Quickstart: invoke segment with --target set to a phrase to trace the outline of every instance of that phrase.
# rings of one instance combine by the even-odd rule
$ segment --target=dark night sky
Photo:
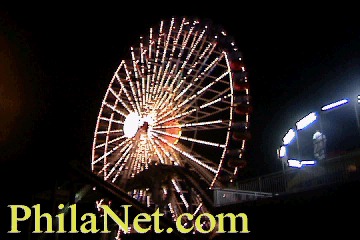
[[[42,7],[29,6],[21,8],[0,9],[0,77],[1,119],[0,140],[1,154],[0,161],[2,172],[1,181],[7,190],[24,189],[30,190],[57,176],[66,175],[67,163],[73,160],[90,161],[92,138],[100,105],[110,79],[122,59],[129,57],[129,47],[152,26],[173,16],[197,16],[201,19],[210,19],[215,23],[221,25],[232,35],[243,54],[249,75],[254,108],[254,113],[251,120],[253,135],[249,150],[254,158],[249,161],[249,174],[256,175],[278,170],[275,151],[287,129],[300,117],[322,104],[346,95],[359,88],[360,65],[360,26],[358,16],[347,10],[332,11],[291,8],[281,10],[274,6],[261,10],[256,8],[236,10],[221,13],[216,9],[189,12],[153,11],[128,15],[125,7],[113,6],[101,7],[93,6],[86,8],[70,6]],[[16,178],[22,179],[17,183]]]
[[[0,170],[0,204],[24,204],[23,196],[52,187],[55,179],[67,179],[68,163],[73,160],[90,163],[91,147],[98,111],[109,82],[121,60],[129,57],[129,47],[151,27],[174,16],[196,16],[200,19],[209,19],[220,25],[233,37],[243,54],[249,77],[254,112],[251,118],[251,128],[253,136],[248,149],[252,157],[244,174],[255,176],[280,170],[281,166],[276,157],[276,148],[280,145],[283,135],[296,121],[309,112],[316,110],[323,104],[360,92],[360,24],[357,6],[342,6],[339,2],[333,6],[323,6],[317,9],[307,4],[288,6],[283,5],[249,6],[242,3],[238,6],[219,5],[210,8],[211,3],[196,9],[193,5],[177,2],[183,6],[168,7],[169,10],[159,8],[154,1],[148,7],[136,2],[132,8],[121,5],[67,5],[63,2],[51,5],[22,5],[11,8],[0,6]],[[260,222],[274,222],[267,229],[277,237],[288,230],[281,227],[291,225],[291,218],[301,226],[301,216],[309,217],[312,223],[319,221],[331,222],[329,215],[344,223],[340,227],[328,228],[343,234],[353,229],[346,229],[346,221],[355,223],[346,213],[356,211],[357,207],[346,206],[346,199],[339,203],[337,199],[316,204],[321,210],[296,208],[297,199],[279,209],[286,213],[272,218],[276,209],[262,214],[255,212],[251,219]],[[311,230],[315,230],[321,224],[304,229],[295,228],[309,237]],[[0,211],[0,222],[9,220]],[[349,197],[350,203],[356,203],[358,198]],[[322,227],[327,234],[332,234],[326,227]],[[0,206],[3,212],[9,210],[4,206]],[[0,232],[7,228],[0,224]],[[345,213],[337,214],[345,208]]]

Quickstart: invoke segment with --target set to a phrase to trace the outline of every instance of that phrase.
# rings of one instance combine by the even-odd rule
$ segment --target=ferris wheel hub
[[[134,137],[139,129],[140,117],[137,113],[133,112],[128,114],[124,122],[123,129],[125,137],[130,138]]]
[[[123,127],[124,134],[126,138],[131,138],[135,137],[138,132],[144,133],[147,134],[152,130],[152,126],[155,122],[154,118],[152,115],[148,115],[144,117],[140,117],[137,113],[133,112],[130,112],[125,119]]]

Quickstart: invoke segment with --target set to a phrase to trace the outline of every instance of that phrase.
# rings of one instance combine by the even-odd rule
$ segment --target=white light
[[[344,100],[340,100],[336,102],[332,103],[322,107],[321,110],[324,111],[329,110],[334,108],[345,104],[349,102],[348,101],[347,99],[342,99]]]
[[[279,150],[279,158],[282,158],[286,156],[286,147],[285,146],[281,146]]]
[[[317,119],[316,113],[312,112],[314,113],[311,113],[306,116],[300,120],[296,123],[297,130],[299,130],[303,129],[313,122]]]
[[[137,132],[139,127],[140,117],[137,113],[131,112],[126,118],[124,122],[124,124],[123,128],[124,134],[127,138],[131,138],[135,136]]]
[[[149,115],[145,117],[141,120],[144,122],[146,122],[150,125],[153,125],[155,123],[154,116],[155,115]]]
[[[283,143],[284,145],[288,145],[293,139],[295,136],[295,131],[293,129],[289,129],[289,130],[286,134],[283,139]]]
[[[315,161],[313,160],[303,160],[302,162],[301,160],[301,165],[314,165],[315,163]]]
[[[295,159],[289,159],[288,161],[288,165],[289,167],[293,167],[300,168],[305,165],[315,165],[316,162],[313,160],[304,160],[300,161]]]
[[[302,164],[301,166],[301,162],[295,159],[289,159],[288,162],[289,167],[292,167],[301,168]]]
[[[358,95],[357,98],[357,102],[360,103],[360,95]]]

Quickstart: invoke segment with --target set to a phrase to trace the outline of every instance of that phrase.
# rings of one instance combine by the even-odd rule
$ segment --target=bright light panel
[[[342,99],[344,100],[340,100],[336,102],[332,103],[322,107],[321,110],[324,111],[332,109],[345,104],[349,102],[348,101],[347,99]]]
[[[288,162],[288,166],[291,167],[301,168],[302,164],[301,166],[301,162],[295,159],[289,159]]]
[[[289,129],[289,130],[286,134],[283,139],[283,143],[284,145],[288,145],[294,138],[295,136],[296,135],[294,130],[293,129]]]
[[[289,167],[293,167],[300,168],[305,165],[315,165],[315,161],[313,160],[302,160],[302,161],[294,159],[289,159],[288,161],[288,165]]]
[[[282,158],[286,156],[286,147],[285,146],[281,146],[279,150],[279,158]]]
[[[300,120],[296,123],[297,130],[299,130],[303,129],[313,122],[317,119],[316,113],[313,112],[309,114]]]
[[[315,163],[315,161],[313,160],[303,160],[302,162],[301,160],[301,165],[314,165]]]

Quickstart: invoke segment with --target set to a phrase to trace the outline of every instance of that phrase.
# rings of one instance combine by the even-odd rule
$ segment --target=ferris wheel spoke
[[[132,151],[130,154],[130,157],[131,161],[129,161],[127,168],[124,172],[122,180],[124,182],[126,182],[126,179],[130,179],[130,178],[134,177],[135,173],[134,172],[134,168],[137,164],[136,158],[136,154]]]
[[[221,120],[215,120],[217,121],[212,121],[197,123],[178,124],[174,125],[157,126],[153,127],[155,129],[161,129],[176,128],[180,128],[196,126],[201,125],[199,126],[204,125],[220,123],[223,121]]]
[[[135,155],[137,155],[133,152],[131,152],[129,158],[130,160],[127,165],[127,168],[124,169],[124,173],[123,173],[121,181],[123,185],[126,184],[126,181],[131,178],[134,177],[135,173],[133,172],[134,166],[135,165],[136,165]]]
[[[115,169],[116,170],[115,175],[116,176],[112,177],[111,182],[114,183],[118,178],[121,173],[126,165],[129,159],[130,155],[128,154],[125,158],[124,160],[118,168],[117,170]],[[113,173],[110,174],[109,172],[108,176],[111,176]]]
[[[179,106],[180,106],[177,111],[182,110],[180,111],[185,111],[192,107],[193,106],[198,102],[203,103],[200,105],[200,109],[210,106],[216,103],[224,103],[230,106],[230,102],[226,100],[233,95],[229,94],[231,90],[228,84],[223,86],[224,90],[220,92],[218,90],[210,88],[212,86],[219,82],[222,79],[226,76],[230,74],[229,72],[225,72],[220,76],[210,83],[204,87],[199,87],[200,90],[199,90],[190,97],[189,97],[182,102]],[[202,97],[205,94],[211,94],[217,94],[211,98],[212,99]]]
[[[189,31],[187,32],[188,33],[184,32],[184,40],[182,44],[181,43],[181,48],[179,54],[178,53],[178,57],[180,60],[184,52],[186,46],[194,29],[194,27],[191,27]]]
[[[202,40],[205,33],[205,30],[203,30],[198,38],[195,35],[194,40],[192,45],[191,43],[191,49],[187,56],[186,56],[185,60],[183,64],[183,66],[187,66],[186,65],[190,59],[191,56],[193,56],[193,54],[197,47],[200,41]],[[157,106],[162,105],[164,99],[161,94],[159,99],[162,99],[158,102]],[[174,78],[171,84],[172,87],[177,79],[178,78]],[[198,54],[196,54],[194,60],[192,61],[196,61],[198,56]]]
[[[221,106],[222,107],[218,107],[214,104],[218,103],[226,101],[226,100],[232,96],[232,94],[229,94],[223,97],[220,97],[210,101],[207,103],[200,106],[198,111],[200,116],[197,117],[198,120],[208,119],[212,116],[220,113],[230,109],[233,106],[229,105]],[[208,109],[206,108],[210,108],[213,110],[209,111],[205,111]],[[182,120],[182,118],[179,119]]]
[[[196,82],[201,78],[205,76],[210,73],[212,68],[222,59],[224,55],[223,54],[218,57],[215,58],[203,71],[194,78],[192,82]],[[190,88],[193,84],[191,83],[190,82],[190,86],[189,88],[189,86],[178,95],[174,98],[174,101],[178,101],[180,98],[180,103],[182,99],[181,98]]]
[[[193,83],[189,83],[174,99],[174,103],[178,103],[172,109],[161,116],[159,116],[159,120],[160,120],[169,115],[180,110],[181,110],[184,105],[191,101],[192,104],[195,101],[198,94],[201,94],[214,84],[220,80],[227,75],[228,75],[228,71],[220,76],[220,77],[216,79],[214,83],[211,83],[204,87],[208,87],[204,90],[199,90],[199,93],[194,94],[191,96],[187,96],[185,93],[189,91],[190,88],[194,86],[194,83],[198,81],[200,78],[205,77],[202,79],[206,79],[207,74],[211,73],[209,71],[216,63],[216,62],[220,61],[223,56],[221,56],[217,58],[210,64],[194,79]],[[188,106],[192,105],[189,103]],[[183,83],[182,81],[181,84]]]
[[[164,73],[163,72],[163,67],[160,63],[159,65],[157,75],[155,83],[154,91],[153,95],[153,99],[156,105],[156,102],[158,97],[157,93],[160,86],[162,77]]]
[[[161,68],[163,68],[166,61],[165,62],[166,55],[168,51],[169,42],[172,34],[172,31],[174,22],[174,18],[173,18],[170,23],[170,25],[169,30],[167,34],[167,38],[165,42],[163,43],[165,44],[164,46],[163,53],[161,61]],[[158,95],[159,95],[161,90],[164,86],[163,87],[165,77],[167,76],[168,69],[169,69],[172,57],[170,54],[170,58],[167,62],[164,72],[163,72],[161,77],[159,73],[159,75],[161,78],[159,85],[155,86],[158,88],[156,89],[155,90],[155,94]]]
[[[177,67],[178,66],[174,64],[171,69],[170,72],[167,77],[165,84],[161,87],[162,91],[159,95],[157,99],[161,99],[154,104],[158,104],[154,107],[160,109],[162,108],[162,106],[159,107],[160,103],[161,104],[167,99],[172,96],[172,84],[169,84],[170,80],[171,80],[173,75],[174,75],[175,70]],[[173,81],[177,80],[174,77]]]
[[[187,66],[187,71],[186,75],[191,76],[191,73],[193,76],[197,76],[202,69],[204,67],[207,65],[207,61],[212,58],[210,57],[217,44],[212,42],[208,42],[208,44],[204,50],[201,50],[207,40],[205,39],[203,39],[202,47],[197,51],[196,56],[194,59],[194,63]],[[181,88],[180,87],[181,85],[178,85],[175,89]],[[192,74],[193,71],[195,71],[196,72]]]
[[[158,120],[160,120],[176,111],[176,110],[180,108],[178,107],[180,106],[176,105],[169,111],[167,108],[163,108],[163,112],[162,110],[159,114]],[[191,82],[180,94],[182,95],[184,93],[190,88],[194,85]],[[170,103],[172,104],[173,105],[175,101],[174,101]],[[165,112],[166,112],[164,115],[160,115]],[[162,107],[163,106],[159,107],[161,109]]]
[[[103,104],[103,106],[105,106],[112,110],[113,111],[121,115],[122,116],[126,117],[128,115],[118,109],[117,110],[116,106],[112,105],[111,104],[104,101]],[[109,121],[111,122],[114,121],[110,119]]]
[[[213,121],[195,122],[197,118],[192,119],[192,120],[189,118],[184,120],[190,123],[183,124],[171,125],[155,126],[154,129],[164,129],[181,128],[182,133],[183,132],[204,131],[209,131],[223,129],[228,129],[229,125],[229,120],[217,120]]]
[[[174,96],[183,84],[184,84],[186,77],[180,81],[178,85],[174,88],[173,93],[167,95],[169,96],[161,99],[159,103],[159,109],[162,109],[159,113],[160,118],[166,117],[169,113],[170,115],[172,113],[167,111],[169,110],[163,105],[165,105],[170,102],[170,105],[173,105],[173,101]],[[188,74],[190,74],[193,69],[196,69],[199,62],[204,56],[207,53],[211,46],[215,47],[216,46],[211,43],[208,44],[208,45],[202,53],[199,58],[189,69],[187,73]],[[169,88],[172,89],[174,85],[177,80],[179,75],[182,71],[179,71],[178,73],[171,83]],[[182,95],[192,86],[191,82],[184,90],[182,90],[180,94]],[[199,74],[201,68],[198,68],[195,74]],[[202,64],[204,65],[208,58],[207,56]],[[164,116],[163,117],[163,112],[169,112]],[[186,61],[181,68],[183,69],[186,64]],[[199,50],[196,56],[197,58],[200,52]],[[212,49],[209,54],[211,53],[213,49]]]
[[[215,88],[211,88],[214,84],[219,83],[223,83],[222,79],[227,76],[231,74],[229,70],[227,70],[222,74],[218,77],[214,79],[208,75],[212,72],[211,71],[206,73],[207,74],[203,74],[200,80],[197,84],[191,85],[192,87],[193,85],[192,90],[188,93],[183,95],[178,106],[181,107],[186,104],[190,105],[196,101],[201,96],[205,93],[210,92],[218,92]],[[206,81],[211,81],[210,83],[204,86],[203,83],[206,79]],[[191,88],[187,88],[184,92],[189,92],[187,91]],[[198,77],[194,79],[196,81],[200,78]],[[226,83],[227,87],[228,86],[230,84]]]
[[[108,144],[108,145],[120,140],[126,137],[124,136],[122,136],[111,140],[107,142],[102,143],[97,145],[95,145],[94,149],[102,148],[103,147]]]
[[[150,151],[151,149],[151,144],[148,139],[140,139],[134,147],[131,152],[131,163],[129,164],[128,171],[128,175],[132,177],[134,176],[143,170],[148,168],[149,161],[152,159],[153,155]]]
[[[115,81],[116,78],[118,80],[115,75],[114,75],[109,85],[105,95],[105,99],[107,99],[109,97],[109,93],[111,93],[116,99],[115,104],[116,106],[119,101],[128,111],[128,106],[124,103],[120,97],[121,93],[125,90],[126,90],[123,85],[120,84],[120,89],[117,85],[118,81]],[[122,65],[119,65],[121,66],[117,69],[120,69]],[[118,89],[120,90],[117,90]]]
[[[196,49],[196,48],[203,37],[205,30],[203,30],[198,38],[196,37],[194,37],[194,42],[190,48],[190,50],[184,61],[180,70],[176,76],[177,76],[181,75],[179,73],[183,72],[184,69],[190,59],[191,56],[194,56],[194,55],[193,54]],[[156,106],[160,106],[164,103],[163,102],[165,99],[161,97],[161,94],[159,99],[160,99],[156,105]],[[170,86],[172,87],[175,83],[177,81],[177,77],[175,77],[172,82]],[[196,57],[199,55],[196,55],[195,56]],[[196,58],[194,60],[195,62],[196,60]],[[162,87],[161,84],[160,86]],[[195,40],[196,38],[196,42]],[[182,50],[183,52],[183,49]]]
[[[160,77],[160,73],[159,76],[160,79],[161,77],[161,80],[159,80],[159,84],[156,86],[155,93],[156,91],[155,95],[157,95],[157,99],[156,97],[155,102],[156,100],[155,105],[156,105],[159,98],[161,98],[162,91],[165,91],[163,90],[165,87],[164,82],[166,77],[169,75],[168,72],[168,71],[170,67],[171,61],[168,61],[165,67],[164,71]]]
[[[170,143],[165,139],[161,137],[156,133],[153,133],[155,137],[159,138],[158,139],[166,144],[184,156],[196,163],[200,166],[204,167],[205,168],[211,172],[216,173],[217,171],[217,170],[210,166],[202,162],[189,153],[185,151],[184,151],[178,147],[171,143]]]
[[[135,55],[133,47],[130,48],[131,54],[132,65],[134,73],[134,78],[132,79],[131,78],[129,75],[129,73],[125,64],[125,70],[130,80],[129,82],[130,84],[131,89],[138,107],[140,111],[139,111],[141,114],[142,104],[142,97],[140,83],[141,74],[139,70],[138,69],[138,61],[135,57]],[[132,81],[133,80],[135,80],[136,89],[135,87],[134,89],[134,85]]]
[[[101,156],[93,161],[92,164],[95,164],[102,160],[106,157],[113,153],[118,149],[124,145],[125,145],[126,148],[127,146],[132,144],[131,143],[128,138],[127,140],[126,140],[112,148],[110,151],[106,152]]]
[[[124,159],[128,156],[128,153],[131,149],[132,145],[130,143],[130,145],[123,147],[126,149],[122,155],[112,167],[110,170],[111,171],[105,171],[110,167],[111,163],[109,161],[104,167],[99,173],[101,173],[102,170],[105,172],[104,177],[104,179],[105,181],[109,179],[109,178],[114,172],[117,167],[122,163],[123,163]],[[121,150],[120,151],[121,153]]]
[[[232,73],[228,70],[226,71],[222,74],[207,85],[205,86],[201,86],[197,89],[201,89],[197,91],[195,95],[194,93],[195,96],[200,96],[204,94],[204,92],[211,88],[212,86],[219,82],[225,77],[231,74]],[[217,92],[219,91],[215,91],[217,90],[212,89],[213,91]],[[227,82],[226,85],[229,85]],[[195,89],[194,91],[196,91]]]
[[[203,163],[209,166],[214,169],[215,169],[219,170],[216,172],[212,172],[207,169],[203,168],[197,164],[197,162],[192,161],[188,161],[188,162],[197,173],[201,176],[204,181],[206,181],[209,186],[209,189],[212,189],[214,187],[222,187],[222,185],[217,179],[220,169],[222,170],[221,171],[228,174],[232,174],[232,172],[225,168],[221,168],[224,159],[224,154],[220,159],[220,163],[216,163],[211,160],[206,158],[202,155],[201,155],[185,146],[180,144],[180,148],[184,150],[186,152],[191,152],[193,156]]]
[[[146,55],[145,56],[147,64],[147,70],[146,85],[146,89],[147,97],[146,102],[152,101],[151,100],[151,94],[153,86],[152,82],[151,81],[152,77],[151,79],[152,62],[151,64],[152,55],[153,37],[153,30],[154,29],[150,28],[149,35],[149,37],[148,54]]]
[[[119,83],[122,90],[124,92],[128,102],[129,102],[134,112],[139,112],[134,104],[135,102],[135,98],[131,97],[131,96],[126,88],[126,87],[123,82],[127,83],[130,81],[130,77],[127,72],[126,65],[125,61],[122,61],[120,65],[114,75],[114,79],[115,77],[118,83]],[[124,74],[126,77],[122,79],[120,75],[121,75],[120,71],[123,69],[125,72]],[[124,105],[127,110],[131,108],[130,107],[124,103],[123,105]]]
[[[114,95],[115,97],[116,98],[118,102],[120,102],[123,107],[129,112],[131,112],[131,111],[128,105],[125,103],[124,102],[120,97],[121,92],[122,94],[123,88],[120,89],[122,90],[118,93],[117,93],[111,88],[109,88],[109,92],[112,93],[113,97]]]
[[[123,162],[124,158],[128,156],[133,147],[134,147],[132,142],[128,142],[130,143],[125,144],[119,152],[122,153],[119,159],[118,160],[114,159],[112,160],[114,161],[108,163],[113,164],[114,164],[115,161],[115,164],[119,164]]]
[[[153,72],[152,76],[153,88],[151,93],[152,97],[155,97],[156,89],[156,88],[159,84],[159,77],[161,74],[161,70],[162,66],[160,64],[159,71],[157,68],[159,59],[160,51],[161,37],[163,34],[163,26],[164,22],[162,21],[161,20],[159,31],[159,35],[157,39],[157,43],[155,52],[155,56]]]
[[[98,131],[97,130],[96,135],[111,134],[114,134],[123,133],[123,130],[121,129],[115,129],[117,130],[103,131]]]
[[[179,194],[180,198],[188,211],[189,208],[189,204],[186,199],[179,184],[176,182],[174,178],[171,181],[177,193]]]
[[[156,146],[154,140],[151,138],[149,138],[149,141],[152,148],[155,153],[159,159],[161,164],[166,164],[164,159],[162,155],[159,150],[158,146]]]
[[[167,53],[170,40],[171,36],[172,36],[174,21],[176,19],[172,18],[170,22],[169,30],[167,34],[167,38],[165,44],[164,51],[163,49],[163,54],[161,62],[164,64],[165,62],[166,53]]]
[[[172,49],[170,54],[170,58],[169,61],[174,62],[173,69],[173,73],[172,74],[177,71],[178,75],[177,73],[175,77],[174,76],[172,83],[171,81],[170,88],[174,87],[173,86],[173,85],[178,78],[180,74],[180,72],[178,69],[178,68],[180,64],[180,60],[178,57],[177,60],[174,60],[174,55],[175,51],[179,45],[178,46],[179,41],[183,28],[184,24],[186,19],[184,18],[183,18],[178,31],[174,40],[172,44]]]
[[[145,76],[146,76],[145,69],[145,62],[146,54],[144,48],[143,42],[140,42],[140,57],[141,75],[141,79],[142,103],[143,107],[146,103],[147,101],[146,87],[146,83]],[[141,38],[142,40],[142,37]]]
[[[197,216],[198,213],[201,212],[202,206],[203,208],[203,204],[201,201],[195,210],[193,214],[193,216]]]
[[[155,126],[177,119],[182,120],[189,116],[197,111],[203,113],[203,116],[196,119],[200,120],[216,114],[228,109],[232,108],[231,107],[230,105],[222,108],[217,108],[213,106],[215,104],[232,96],[231,94],[225,95],[227,96],[217,98],[207,103],[202,105],[198,108],[193,108],[187,111],[181,112],[177,114],[176,115],[162,120],[156,123],[155,122]],[[206,112],[202,109],[209,108],[211,107],[216,110],[214,111],[210,112]],[[225,90],[224,93],[225,91],[227,92],[229,90]]]
[[[183,31],[184,24],[186,20],[187,19],[183,18],[182,19],[181,23],[177,32],[176,39],[175,37],[174,43],[172,49],[172,55],[174,54],[176,46],[177,46],[182,32],[183,32],[182,29]]]
[[[169,209],[172,216],[172,220],[175,221],[176,221],[176,220],[178,217],[179,216],[176,210],[175,211],[176,207],[174,207],[175,205],[173,197],[170,202],[169,202],[167,206],[168,206]]]
[[[180,113],[172,117],[171,117],[164,119],[161,121],[155,123],[155,126],[174,120],[178,119],[182,117],[184,117],[193,113],[197,111],[197,110],[198,109],[194,108],[190,110],[185,112]]]
[[[105,152],[109,151],[108,150],[109,144],[110,134],[106,134],[105,141],[104,153]],[[107,157],[108,156],[106,156],[103,161],[104,162],[104,166],[106,166],[108,164]],[[111,121],[113,119],[115,114],[113,113],[115,112],[112,112],[110,118]],[[111,126],[113,125],[109,124],[107,129],[108,133],[111,129]],[[105,176],[107,173],[105,169],[104,174]],[[117,103],[118,102],[115,102],[115,106]]]
[[[215,169],[216,167],[217,169],[218,163],[203,156],[203,154],[201,154],[184,145],[180,143],[178,143],[179,147],[180,148],[184,151],[190,153],[191,153],[192,156],[200,161],[205,164]],[[210,173],[213,177],[213,172],[211,171],[207,171],[207,173]],[[196,164],[196,162],[192,161],[191,162],[191,163]],[[196,166],[195,164],[194,166]]]
[[[135,88],[133,81],[133,80],[130,75],[130,73],[126,64],[125,62],[124,66],[123,64],[126,75],[126,80],[127,82],[130,86],[131,91],[132,95],[132,97],[128,97],[129,101],[136,103],[132,105],[135,105],[137,110],[137,111],[140,116],[141,112],[141,108],[140,106],[138,93]]]
[[[153,130],[153,132],[157,132],[156,133],[168,136],[175,138],[178,138],[183,140],[192,142],[204,145],[212,146],[215,147],[223,148],[227,147],[223,144],[216,143],[203,140],[195,139],[193,138],[180,136],[175,134],[171,134],[163,131]]]
[[[157,147],[162,151],[164,156],[165,156],[164,159],[168,159],[168,161],[164,161],[165,164],[170,164],[174,163],[175,165],[179,165],[179,161],[175,158],[176,154],[171,154],[170,151],[167,150],[159,141],[155,139],[154,141]]]
[[[173,149],[168,149],[164,148],[162,144],[156,139],[149,138],[155,152],[159,159],[162,164],[165,164],[172,165],[170,164],[179,165],[181,164],[180,158],[179,160],[178,155],[170,151]]]
[[[182,207],[180,202],[179,201],[178,196],[177,198],[176,193],[173,193],[172,202],[171,201],[174,212],[176,217],[175,220],[183,213],[184,213],[183,207]]]
[[[195,104],[195,103],[209,88],[215,84],[220,80],[229,74],[229,72],[226,72],[212,82],[207,85],[200,90],[195,93],[191,96],[186,99],[180,104],[179,103],[178,108],[185,110],[185,111]],[[220,98],[217,95],[215,100],[219,101],[221,100],[216,100]],[[230,90],[230,89],[231,88],[227,89]],[[211,100],[210,101],[211,103]]]

